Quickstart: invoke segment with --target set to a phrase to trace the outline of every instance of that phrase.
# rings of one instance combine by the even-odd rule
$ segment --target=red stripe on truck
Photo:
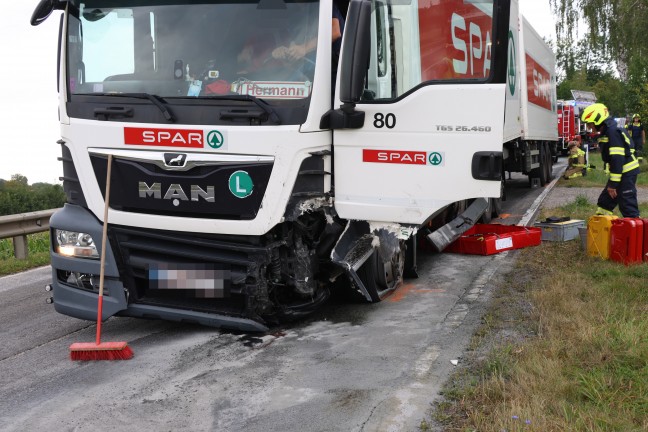
[[[204,148],[203,130],[175,129],[143,128],[124,127],[124,144],[129,145],[158,146],[167,147],[196,148]]]
[[[484,78],[489,76],[491,67],[491,46],[493,31],[493,18],[476,6],[463,0],[419,0],[419,22],[421,66],[422,81],[457,79]]]
[[[552,111],[552,88],[551,75],[528,54],[526,54],[527,91],[529,102],[546,109]]]

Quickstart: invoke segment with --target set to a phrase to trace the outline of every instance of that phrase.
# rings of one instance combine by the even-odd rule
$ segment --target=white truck
[[[36,26],[56,10],[62,10],[58,70],[63,178],[68,203],[51,218],[53,299],[57,311],[83,319],[96,318],[103,225],[107,223],[103,319],[114,315],[184,321],[248,331],[264,331],[272,324],[309,314],[327,299],[332,289],[348,289],[374,303],[396,288],[406,274],[415,275],[417,236],[425,235],[440,250],[479,219],[490,220],[501,200],[505,170],[521,172],[546,182],[550,176],[550,152],[557,139],[554,56],[521,16],[516,0],[354,0],[338,3],[346,22],[338,68],[332,45],[332,0],[122,0],[41,0],[30,21]],[[111,167],[108,218],[103,218],[109,160]]]

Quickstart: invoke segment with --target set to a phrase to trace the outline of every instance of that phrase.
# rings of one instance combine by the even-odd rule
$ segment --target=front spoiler
[[[155,319],[177,322],[197,324],[205,326],[245,332],[267,332],[270,328],[259,322],[245,318],[163,307],[136,303],[128,304],[112,297],[105,296],[103,304],[103,321],[114,315],[128,317]],[[96,321],[97,315],[97,294],[68,286],[57,281],[55,272],[52,285],[54,296],[54,304],[57,312],[84,320]]]
[[[267,326],[260,322],[248,318],[196,311],[136,303],[128,303],[125,289],[119,278],[116,262],[109,241],[106,246],[105,281],[105,292],[109,293],[103,297],[102,321],[114,315],[158,319],[179,322],[195,323],[207,326],[249,332],[265,332],[269,330]],[[74,287],[59,281],[58,270],[97,275],[97,280],[100,272],[100,264],[98,260],[65,257],[51,250],[52,281],[54,305],[57,312],[80,319],[96,321],[97,313],[98,293]],[[96,239],[97,247],[101,249],[102,225],[90,212],[79,206],[66,204],[63,209],[56,212],[50,220],[50,228],[86,232]]]

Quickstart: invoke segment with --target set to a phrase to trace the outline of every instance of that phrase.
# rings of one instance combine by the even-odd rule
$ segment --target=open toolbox
[[[499,253],[507,250],[518,249],[530,246],[536,246],[541,244],[542,229],[534,227],[527,227],[512,225],[490,224],[476,224],[466,232],[458,239],[446,248],[443,252],[448,252],[465,254],[488,255]]]

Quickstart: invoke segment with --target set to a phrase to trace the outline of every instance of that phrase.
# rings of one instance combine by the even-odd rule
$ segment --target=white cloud
[[[58,177],[62,174],[61,164],[57,159],[60,154],[60,147],[56,142],[60,137],[58,117],[58,95],[56,87],[56,72],[57,40],[60,12],[54,14],[40,26],[32,27],[29,23],[33,9],[37,5],[37,1],[10,1],[3,5],[0,17],[0,56],[2,63],[0,70],[0,94],[5,102],[2,117],[2,142],[0,152],[0,178],[9,179],[11,175],[19,173],[26,176],[30,183],[40,182],[59,183]]]
[[[531,25],[541,36],[546,38],[555,42],[556,38],[555,23],[555,19],[551,11],[549,0],[519,0],[519,5],[521,13],[527,19]]]

